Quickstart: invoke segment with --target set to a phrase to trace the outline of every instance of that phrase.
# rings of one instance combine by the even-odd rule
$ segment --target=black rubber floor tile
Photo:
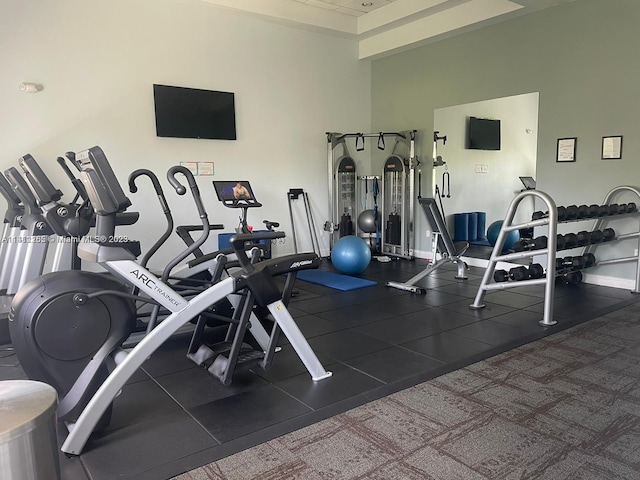
[[[566,296],[554,299],[553,312],[553,317],[557,319],[567,319],[574,320],[583,318],[585,320],[593,318],[599,315],[601,310],[608,310],[619,302],[609,297],[601,297],[597,300],[586,298],[573,298]],[[525,308],[525,310],[543,314],[544,308],[544,303]]]
[[[425,323],[409,318],[419,313],[415,313],[372,323],[353,328],[356,331],[389,343],[397,345],[440,332],[437,328],[430,326]],[[430,309],[426,309],[424,312],[420,312],[421,315],[428,315]]]
[[[154,376],[163,375],[187,369],[194,368],[195,364],[186,357],[191,336],[190,334],[182,334],[171,338],[166,342],[143,363],[142,367],[149,375]]]
[[[251,372],[272,383],[287,378],[298,375],[310,375],[304,364],[290,344],[282,346],[280,351],[276,353],[273,362],[266,371],[259,367],[254,367]],[[325,353],[315,350],[315,354],[326,370],[328,365],[336,361]]]
[[[441,291],[437,289],[428,289],[425,294],[421,295],[413,294],[408,296],[409,300],[416,303],[421,303],[436,307],[438,307],[457,302],[466,299],[467,297]]]
[[[183,410],[175,413],[136,423],[95,438],[90,439],[81,457],[82,462],[90,474],[91,480],[136,479],[139,473],[162,464],[170,462],[192,453],[217,445],[216,441],[188,415]]]
[[[404,319],[421,323],[433,331],[434,334],[454,329],[459,327],[465,325],[479,321],[479,319],[465,312],[459,312],[451,310],[446,310],[442,308],[433,308],[409,314],[403,316]]]
[[[539,321],[543,320],[542,312],[538,313],[524,310],[519,310],[491,318],[491,321],[504,324],[523,328],[532,332],[543,332],[547,327],[543,327],[538,324]]]
[[[181,405],[187,409],[223,398],[235,395],[241,392],[261,387],[267,383],[264,379],[250,371],[237,372],[233,377],[231,385],[225,386],[204,368],[195,368],[157,377],[156,381]]]
[[[639,295],[629,290],[596,285],[591,285],[585,284],[585,294],[606,296],[607,297],[616,298],[622,300],[634,300]]]
[[[485,320],[500,315],[515,311],[515,308],[509,307],[503,305],[492,303],[488,301],[483,302],[485,306],[483,308],[475,309],[471,309],[470,306],[473,302],[473,298],[471,301],[467,300],[443,306],[443,309],[454,311],[472,316],[480,320]]]
[[[318,409],[358,395],[383,385],[382,382],[342,364],[332,364],[328,369],[333,373],[332,377],[315,382],[304,376],[292,377],[276,383],[277,386],[313,409]]]
[[[455,362],[491,349],[492,345],[457,335],[450,332],[444,332],[401,345],[408,349],[427,356],[445,363]]]
[[[337,361],[341,361],[370,353],[390,347],[390,343],[379,340],[351,329],[319,336],[309,340],[309,343],[318,355],[324,354]]]
[[[414,302],[407,302],[405,296],[400,297],[393,297],[352,306],[329,312],[324,312],[317,315],[339,325],[345,327],[354,327],[374,322],[388,318],[394,318],[400,315],[422,310],[424,306]]]
[[[531,331],[524,328],[491,321],[490,319],[463,326],[449,332],[450,333],[468,338],[492,345],[497,346],[510,343],[527,336]]]
[[[216,439],[220,442],[224,442],[241,437],[250,433],[284,421],[311,411],[311,409],[302,403],[273,385],[266,385],[262,387],[201,405],[187,411]],[[314,383],[311,379],[307,377],[307,382]]]
[[[439,287],[436,287],[436,290],[446,293],[448,293],[468,298],[473,298],[476,296],[478,289],[478,285],[467,283],[458,282],[456,283]]]
[[[303,317],[294,318],[304,336],[308,339],[325,334],[341,330],[348,327],[332,322],[318,315],[308,315]],[[284,340],[286,338],[283,333],[280,337]]]
[[[345,361],[344,363],[387,384],[433,370],[445,364],[442,362],[399,347],[393,347],[388,349],[375,352]]]
[[[527,295],[520,294],[518,288],[508,290],[487,292],[483,298],[488,302],[513,308],[523,308],[531,306],[541,302],[541,299]]]
[[[181,406],[154,381],[152,379],[125,385],[120,394],[115,399],[113,403],[113,412],[111,422],[107,430],[111,431],[161,416],[173,413],[181,410]]]
[[[299,302],[295,301],[290,302],[293,307],[308,314],[317,314],[323,312],[332,311],[351,305],[350,301],[334,297],[333,295],[325,295],[327,296],[313,298],[309,300]]]

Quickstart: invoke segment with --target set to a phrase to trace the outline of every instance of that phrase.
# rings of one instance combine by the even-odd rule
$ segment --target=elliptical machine
[[[19,289],[14,298],[9,315],[9,327],[11,339],[22,368],[30,379],[46,382],[56,388],[59,398],[58,419],[62,421],[74,421],[98,387],[109,375],[108,357],[115,352],[136,328],[136,309],[133,300],[128,297],[128,289],[113,277],[97,273],[75,270],[49,273],[31,280]],[[40,199],[58,197],[57,190],[43,184],[41,180],[35,184],[45,188],[34,188],[41,194]],[[109,424],[111,413],[110,406],[98,423],[97,428],[104,428]],[[121,212],[131,204],[125,196],[113,208]],[[22,167],[39,177],[35,163],[29,161]],[[139,244],[129,242],[128,248],[135,254],[139,254]],[[97,237],[101,239],[104,226],[97,225]],[[97,292],[115,292],[109,295],[91,296]],[[60,213],[49,210],[51,220]],[[50,222],[61,228],[64,222]],[[81,227],[88,230],[89,222]],[[114,213],[113,227],[116,221]],[[55,233],[63,234],[63,230]]]

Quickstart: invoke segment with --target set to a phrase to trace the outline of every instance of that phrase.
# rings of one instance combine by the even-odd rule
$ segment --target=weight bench
[[[457,267],[456,279],[467,279],[466,272],[468,267],[461,257],[469,247],[469,242],[453,242],[447,229],[446,224],[436,203],[435,199],[431,198],[420,198],[419,202],[431,227],[433,238],[432,237],[433,258],[432,262],[427,265],[425,270],[416,275],[404,283],[398,282],[386,282],[387,286],[416,293],[425,293],[425,289],[415,285],[418,281],[427,276],[446,263],[455,263]],[[442,257],[436,261],[438,252]]]

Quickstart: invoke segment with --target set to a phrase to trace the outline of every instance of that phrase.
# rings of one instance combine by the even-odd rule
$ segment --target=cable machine
[[[327,132],[328,177],[329,195],[329,210],[331,219],[325,222],[324,230],[330,233],[330,248],[344,235],[374,234],[376,239],[376,253],[413,259],[413,245],[414,179],[414,171],[418,162],[415,155],[415,130],[411,131],[367,133],[345,133]],[[365,138],[377,138],[377,149],[385,150],[385,139],[389,137],[393,137],[397,140],[388,161],[392,158],[398,158],[402,166],[401,171],[394,177],[398,180],[395,184],[397,198],[392,203],[394,212],[400,216],[398,239],[392,235],[394,243],[385,240],[385,229],[383,220],[393,209],[384,207],[386,195],[385,191],[383,175],[380,195],[383,199],[381,212],[374,206],[374,219],[377,228],[371,232],[361,232],[358,223],[360,213],[358,209],[359,190],[356,173],[356,164],[349,152],[346,142],[349,138],[354,138],[356,151],[363,151],[365,147]],[[365,181],[381,178],[381,177],[359,177]],[[340,145],[342,155],[336,157],[336,151]],[[377,179],[374,187],[377,195]]]
[[[343,236],[357,234],[357,226],[355,222],[357,218],[357,201],[358,195],[356,177],[356,165],[346,144],[346,135],[328,132],[327,137],[328,146],[329,198],[329,211],[332,219],[324,223],[324,230],[330,232],[330,248],[332,248],[336,241]],[[335,159],[335,150],[340,145],[343,154]],[[358,142],[356,142],[356,150],[360,149]]]
[[[413,247],[414,243],[413,232],[415,197],[415,169],[419,163],[415,154],[415,130],[396,133],[396,143],[391,154],[384,163],[382,181],[382,243],[381,254],[409,259],[413,259]]]

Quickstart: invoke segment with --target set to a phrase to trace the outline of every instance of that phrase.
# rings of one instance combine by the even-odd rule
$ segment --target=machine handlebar
[[[247,242],[251,242],[254,243],[260,240],[272,240],[285,237],[285,232],[267,231],[265,232],[260,232],[245,234],[247,233],[237,234],[230,239],[230,243],[237,257],[237,259],[243,269],[247,273],[253,273],[255,270],[248,256],[244,247]]]

